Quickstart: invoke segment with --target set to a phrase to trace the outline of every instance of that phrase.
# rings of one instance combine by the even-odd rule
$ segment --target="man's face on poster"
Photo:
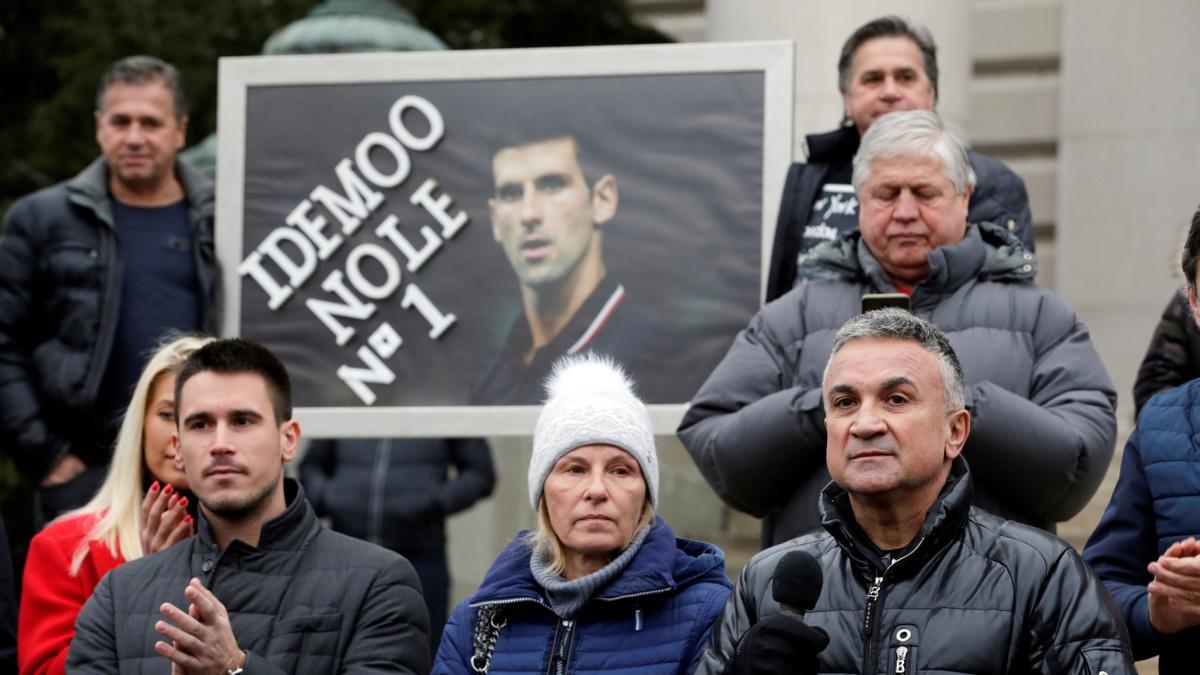
[[[617,199],[615,179],[609,174],[588,185],[579,163],[575,140],[564,136],[502,149],[493,158],[494,195],[489,204],[494,239],[499,243],[522,285],[531,288],[560,284],[569,279],[582,262],[589,259],[600,262],[601,250],[601,226],[611,218],[616,209]]]

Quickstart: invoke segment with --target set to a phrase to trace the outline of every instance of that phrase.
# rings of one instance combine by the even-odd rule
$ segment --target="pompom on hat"
[[[565,356],[557,361],[545,384],[547,399],[536,422],[528,479],[531,506],[536,512],[543,492],[544,482],[555,463],[564,455],[577,448],[590,445],[610,445],[624,450],[636,459],[646,483],[649,500],[657,506],[659,470],[651,423],[646,407],[633,391],[634,383],[619,365],[609,357],[590,353],[582,355]]]

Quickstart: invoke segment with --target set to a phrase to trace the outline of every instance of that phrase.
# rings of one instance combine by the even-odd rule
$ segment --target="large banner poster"
[[[791,147],[791,46],[754,44],[222,59],[218,177],[218,248],[224,276],[226,333],[264,343],[282,357],[291,372],[298,415],[316,435],[506,434],[531,432],[545,377],[559,356],[590,351],[610,355],[629,369],[661,432],[672,432],[684,407],[759,305],[769,239]]]

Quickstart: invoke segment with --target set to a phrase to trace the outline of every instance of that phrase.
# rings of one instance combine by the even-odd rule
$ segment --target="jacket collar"
[[[861,140],[856,127],[851,125],[841,127],[833,131],[806,136],[807,155],[806,162],[829,162],[842,161],[852,158],[857,151]]]
[[[111,227],[114,223],[112,208],[107,185],[108,169],[103,156],[96,159],[67,183],[66,188],[69,200],[73,203],[94,212],[100,220]]]
[[[950,474],[938,497],[927,512],[925,521],[919,533],[897,557],[898,562],[893,566],[899,573],[916,568],[961,533],[970,511],[973,489],[967,461],[960,455],[952,462]],[[823,526],[852,560],[875,571],[886,569],[877,551],[855,519],[845,490],[832,481],[822,491],[819,506]]]
[[[231,542],[228,549],[243,549],[247,551],[292,551],[302,549],[321,526],[305,497],[301,485],[292,478],[284,478],[284,493],[287,506],[281,514],[263,524],[257,546],[252,546],[245,542],[236,539]],[[217,550],[217,545],[212,535],[209,525],[201,513],[197,520],[198,524],[196,538],[203,548],[212,551]]]
[[[705,578],[730,585],[724,571],[724,556],[720,549],[707,543],[675,538],[672,530],[661,517],[657,517],[636,555],[626,568],[610,583],[597,592],[593,599],[614,600],[626,596],[669,591]],[[503,550],[487,573],[479,589],[468,601],[471,606],[527,600],[542,603],[542,589],[531,573],[529,563],[531,552],[528,542],[529,531],[521,531]]]
[[[931,274],[917,285],[917,291],[941,295],[952,292],[974,278],[984,281],[1031,281],[1036,274],[1037,264],[1033,254],[1026,252],[1018,239],[1004,228],[988,223],[968,223],[963,239],[956,244],[940,247],[927,254]],[[800,262],[798,274],[802,279],[825,280],[866,281],[879,290],[894,290],[894,285],[863,240],[861,232],[855,231],[835,241],[822,243],[810,250]]]
[[[180,182],[188,204],[190,222],[195,223],[208,216],[213,214],[215,206],[215,187],[212,181],[205,175],[193,168],[186,162],[176,158],[175,165],[175,175]]]
[[[108,167],[102,155],[88,165],[84,170],[68,181],[66,187],[70,201],[95,213],[100,220],[110,226],[114,225],[113,211],[108,186]],[[186,163],[177,159],[175,163],[175,174],[182,187],[189,211],[189,222],[194,223],[213,213],[215,195],[213,182]]]

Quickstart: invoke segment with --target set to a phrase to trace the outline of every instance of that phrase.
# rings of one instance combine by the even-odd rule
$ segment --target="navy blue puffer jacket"
[[[531,553],[523,531],[509,544],[494,563],[476,594],[456,608],[446,625],[434,665],[433,673],[471,673],[474,628],[480,607],[499,605],[499,620],[507,622],[498,637],[488,672],[497,675],[509,673],[546,673],[553,665],[553,672],[661,675],[691,672],[695,668],[710,629],[724,605],[732,587],[724,572],[724,554],[712,544],[676,538],[667,524],[659,517],[628,567],[602,589],[570,620],[563,620],[552,611],[529,567]]]
[[[1105,584],[1118,605],[1128,627],[1136,659],[1159,655],[1159,674],[1196,673],[1195,647],[1200,637],[1200,626],[1174,635],[1160,635],[1149,622],[1147,584],[1153,579],[1146,567],[1176,542],[1191,537],[1200,537],[1200,379],[1188,383],[1153,396],[1138,415],[1137,426],[1125,445],[1118,481],[1105,512],[1085,548],[1083,557]]]

